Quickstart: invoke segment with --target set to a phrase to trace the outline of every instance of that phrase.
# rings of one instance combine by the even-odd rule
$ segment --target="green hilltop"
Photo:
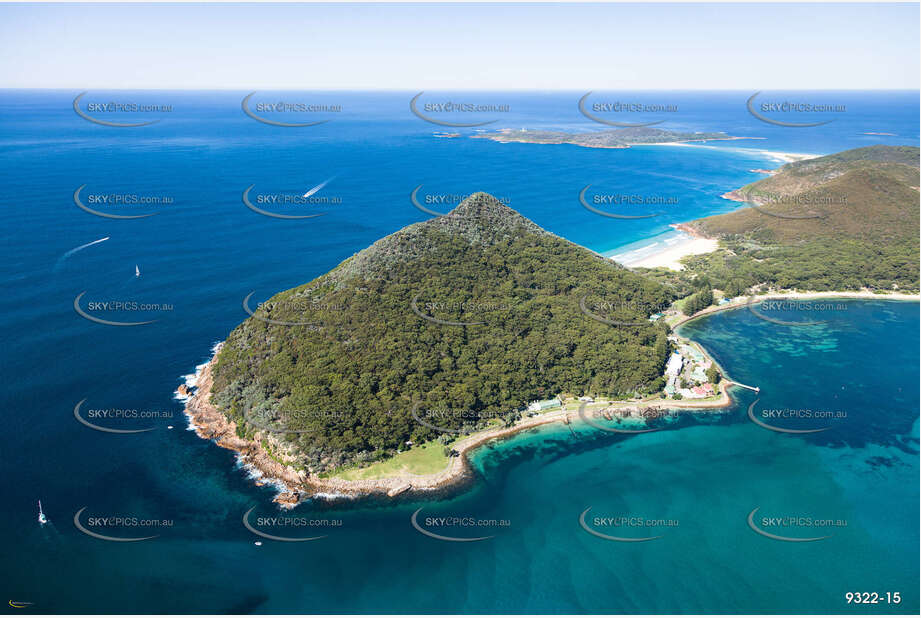
[[[666,326],[648,322],[648,317],[675,299],[667,288],[546,231],[487,194],[477,192],[447,215],[409,226],[374,243],[316,280],[274,296],[230,334],[215,363],[212,402],[237,424],[241,438],[269,426],[301,458],[304,467],[314,473],[392,455],[409,440],[417,444],[454,433],[441,433],[414,419],[414,414],[432,425],[461,432],[517,418],[526,403],[565,393],[615,396],[659,391],[668,349]]]
[[[648,273],[656,279],[677,287],[680,293],[691,288],[692,280],[703,280],[733,296],[741,294],[753,286],[819,291],[838,290],[918,291],[919,281],[919,147],[873,146],[783,165],[775,174],[728,194],[734,199],[746,201],[751,207],[693,222],[690,227],[707,236],[721,239],[720,251],[686,259],[687,269],[678,275],[660,270]]]

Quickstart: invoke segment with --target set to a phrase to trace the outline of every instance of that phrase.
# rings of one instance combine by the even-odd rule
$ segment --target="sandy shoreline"
[[[671,224],[670,226],[681,235],[667,246],[649,253],[643,253],[649,245],[627,253],[615,254],[609,258],[629,268],[647,268],[664,267],[677,271],[684,270],[684,265],[679,261],[684,257],[714,252],[718,247],[718,239],[707,238],[686,224]]]
[[[763,156],[783,164],[812,159],[821,157],[826,155],[806,153],[798,153],[768,150],[763,149],[737,148],[736,152],[744,152],[748,154]],[[646,144],[635,144],[638,145],[648,145],[679,146],[699,148],[721,148],[718,146],[709,146],[702,143],[682,142],[667,142],[669,143]],[[767,173],[769,170],[751,170],[754,172],[763,173]],[[697,142],[716,141],[727,141],[725,140],[697,140]],[[733,138],[736,139],[767,139],[765,138],[744,138]]]
[[[475,449],[489,442],[506,438],[530,429],[551,423],[581,423],[578,410],[566,408],[522,419],[511,427],[502,427],[481,431],[464,437],[452,446],[459,456],[450,458],[447,466],[440,472],[426,475],[402,474],[393,477],[362,480],[350,480],[312,476],[294,467],[296,457],[284,454],[284,449],[271,432],[257,432],[251,441],[236,436],[236,423],[230,421],[209,402],[213,381],[212,368],[221,346],[216,346],[214,356],[198,369],[193,387],[179,386],[178,394],[186,398],[185,409],[190,425],[199,437],[212,441],[220,447],[236,452],[240,463],[252,472],[257,484],[273,484],[281,490],[274,500],[283,507],[290,508],[311,497],[348,498],[368,496],[393,497],[404,495],[420,496],[443,490],[459,488],[471,482],[473,478],[468,456]],[[717,364],[723,378],[720,383],[718,397],[702,401],[689,400],[599,401],[586,414],[601,421],[605,411],[612,416],[623,419],[641,419],[646,410],[691,411],[726,408],[734,403],[729,389],[738,384]],[[793,298],[803,300],[826,298],[842,298],[920,301],[919,295],[899,293],[881,295],[868,291],[849,292],[781,292],[767,294],[756,298]],[[677,331],[678,326],[716,312],[747,307],[747,298],[724,305],[710,307],[692,316],[685,316],[671,325],[680,338],[699,349],[713,362],[717,363],[699,343],[683,338]],[[263,441],[267,442],[275,453],[274,457],[264,448]]]
[[[902,301],[917,302],[921,301],[921,295],[915,294],[893,292],[880,294],[869,290],[862,290],[858,291],[848,291],[800,292],[796,291],[782,292],[772,292],[755,296],[753,302],[770,299],[816,300],[830,298],[848,299]],[[743,300],[735,300],[723,305],[713,305],[691,316],[686,316],[671,324],[673,330],[682,325],[707,315],[723,311],[744,308],[748,306],[748,297]]]

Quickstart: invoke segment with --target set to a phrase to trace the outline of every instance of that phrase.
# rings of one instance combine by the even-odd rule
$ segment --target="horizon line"
[[[783,91],[806,92],[917,92],[921,95],[921,86],[898,88],[846,88],[842,87],[809,89],[784,87],[758,88],[654,88],[580,89],[572,88],[558,89],[536,88],[446,88],[438,87],[422,90],[426,92],[546,92],[550,93],[621,92],[731,92],[750,93],[754,91],[762,92]],[[0,86],[0,91],[21,90],[65,91],[90,91],[94,90],[117,91],[170,91],[193,92],[252,92],[254,87],[206,87],[198,88],[176,87],[122,87],[100,86]],[[309,89],[275,86],[271,87],[259,86],[254,91],[333,92],[392,92],[397,93],[420,92],[417,88],[401,87],[388,88],[370,87],[343,88],[323,87]]]

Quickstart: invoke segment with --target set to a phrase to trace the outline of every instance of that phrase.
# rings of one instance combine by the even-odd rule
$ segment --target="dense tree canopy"
[[[393,452],[408,441],[419,442],[439,437],[439,432],[425,424],[453,430],[470,430],[493,419],[514,416],[531,400],[550,398],[562,392],[610,396],[653,392],[662,387],[660,378],[668,350],[666,326],[649,323],[648,316],[671,303],[673,296],[667,289],[545,231],[482,193],[451,216],[412,226],[382,240],[313,282],[277,295],[231,333],[217,360],[212,400],[249,434],[266,427],[288,431],[282,435],[297,447],[309,469],[320,470],[361,458]]]

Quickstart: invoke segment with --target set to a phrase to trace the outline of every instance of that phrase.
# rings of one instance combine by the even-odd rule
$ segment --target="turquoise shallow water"
[[[705,343],[735,377],[762,385],[766,396],[802,397],[818,383],[837,385],[850,379],[853,364],[860,364],[863,388],[838,392],[838,407],[856,412],[833,440],[785,435],[758,428],[744,416],[753,395],[737,390],[739,404],[727,411],[687,416],[669,430],[624,439],[581,425],[544,427],[477,451],[473,460],[479,477],[472,490],[443,501],[329,509],[298,507],[298,516],[340,518],[344,524],[325,539],[304,543],[267,542],[258,548],[239,522],[243,511],[269,499],[268,491],[254,492],[232,465],[232,457],[183,431],[178,444],[147,445],[137,457],[157,448],[159,469],[141,476],[135,467],[113,464],[99,472],[113,488],[127,482],[140,490],[140,498],[126,509],[170,512],[176,525],[154,541],[117,545],[75,534],[65,513],[52,512],[54,528],[40,531],[17,516],[23,533],[14,543],[30,552],[21,555],[11,581],[57,609],[110,612],[127,611],[508,612],[916,612],[918,605],[918,404],[912,381],[919,368],[914,353],[918,338],[918,304],[853,301],[845,314],[808,345],[835,350],[810,359],[794,346],[771,346],[771,340],[789,338],[744,310],[721,313],[685,326],[682,333]],[[815,543],[779,542],[753,533],[745,519],[756,506],[772,516],[807,516],[845,521],[846,526],[813,528],[795,526],[772,531],[793,537],[832,533],[831,538]],[[600,532],[625,536],[663,535],[644,544],[613,542],[588,534],[578,523],[580,513],[591,506],[593,516],[673,520],[676,526],[593,527]],[[843,599],[847,591],[901,592],[901,606],[848,606]],[[422,535],[410,526],[410,515],[421,506],[425,529],[460,537],[496,535],[474,543],[443,542]],[[508,521],[508,526],[441,527],[424,523],[432,515]],[[887,354],[836,362],[869,346],[883,346]],[[908,394],[869,411],[862,407],[902,388]],[[780,366],[792,372],[785,384]],[[747,346],[762,336],[764,345]],[[262,505],[256,513],[273,514]]]
[[[245,315],[240,301],[254,289],[258,298],[309,280],[387,233],[426,217],[409,203],[408,192],[422,182],[434,192],[491,191],[549,230],[602,252],[666,231],[667,224],[727,209],[717,195],[760,177],[748,170],[772,165],[766,156],[729,149],[647,148],[604,150],[439,139],[409,116],[403,94],[349,95],[353,115],[310,134],[278,131],[241,117],[237,93],[172,93],[183,114],[144,133],[107,131],[77,118],[70,107],[74,92],[0,92],[0,176],[10,207],[0,234],[0,285],[7,303],[0,334],[8,379],[0,396],[4,424],[0,567],[10,599],[35,602],[34,611],[104,613],[191,612],[819,612],[916,611],[918,607],[918,303],[854,302],[828,315],[823,327],[782,329],[745,311],[725,312],[685,326],[682,332],[703,342],[737,380],[763,387],[761,406],[845,410],[849,415],[824,433],[801,437],[778,434],[753,425],[744,414],[755,397],[745,390],[728,413],[685,417],[670,430],[624,439],[582,426],[543,428],[476,453],[476,486],[454,499],[390,505],[300,506],[296,517],[343,520],[320,541],[256,545],[241,516],[277,516],[271,487],[257,487],[227,452],[187,432],[172,390]],[[677,128],[769,137],[747,146],[781,150],[831,152],[872,142],[916,143],[917,95],[853,94],[855,113],[823,132],[787,133],[755,125],[731,92],[714,95],[712,105],[698,93],[683,95],[698,111]],[[271,190],[295,190],[333,177],[325,192],[343,197],[343,206],[318,219],[294,224],[259,216],[241,205],[240,192],[252,182]],[[682,208],[671,217],[624,225],[587,213],[575,196],[589,181],[603,191],[679,193]],[[100,298],[125,296],[174,305],[154,326],[114,330],[79,318],[72,301],[83,289]],[[79,211],[72,192],[84,182],[94,191],[124,191],[173,196],[176,202],[154,218],[114,222]],[[847,520],[830,539],[813,543],[784,543],[757,535],[745,521],[755,506],[768,516],[804,515]],[[151,420],[149,433],[121,437],[93,431],[74,421],[73,407],[86,397],[88,406],[162,410],[173,416]],[[84,536],[73,526],[73,515],[85,506],[83,517],[130,516],[168,520],[148,542],[114,543]],[[538,110],[508,123],[584,129],[569,95],[520,95],[520,109]],[[625,544],[595,537],[579,526],[579,515],[588,507],[594,516],[676,520],[677,526],[595,526],[596,532],[624,535],[663,535],[655,541]],[[900,607],[847,606],[843,594],[847,591],[901,591]],[[421,506],[423,528],[446,535],[495,537],[466,543],[437,541],[414,530],[409,517]],[[425,518],[460,515],[509,523],[505,526],[438,526]],[[35,519],[35,501],[40,498],[52,523],[40,529]],[[106,236],[110,239],[61,259],[72,248]],[[863,130],[887,130],[901,137],[869,138]],[[132,527],[112,526],[113,533],[138,536]],[[791,536],[813,534],[801,526],[783,530]]]

